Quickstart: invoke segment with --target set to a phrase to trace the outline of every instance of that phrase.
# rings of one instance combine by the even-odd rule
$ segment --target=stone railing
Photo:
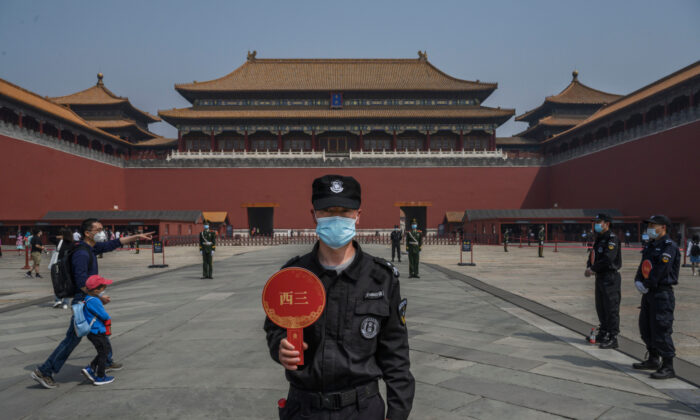
[[[12,124],[0,121],[0,134],[16,139],[47,147],[74,155],[98,161],[118,167],[124,167],[124,160],[118,157],[85,147],[81,145],[66,141],[22,127]]]
[[[190,159],[290,159],[306,158],[326,160],[331,159],[379,159],[406,158],[449,158],[458,157],[507,159],[507,155],[501,150],[461,150],[457,151],[451,150],[447,151],[437,150],[408,150],[354,151],[350,150],[344,153],[328,153],[324,150],[320,151],[296,151],[292,150],[284,151],[280,150],[274,151],[223,151],[189,151],[183,152],[173,151],[165,160]]]
[[[690,107],[666,117],[662,117],[642,125],[598,139],[593,142],[559,153],[549,154],[545,159],[545,164],[549,166],[554,165],[590,154],[612,147],[642,138],[686,124],[700,120],[700,106]]]

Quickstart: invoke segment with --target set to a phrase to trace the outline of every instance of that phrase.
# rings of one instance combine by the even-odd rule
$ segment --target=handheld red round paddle
[[[298,365],[304,365],[303,350],[303,328],[311,325],[320,317],[325,307],[326,301],[325,289],[318,277],[308,270],[296,267],[291,267],[280,270],[269,278],[263,290],[262,297],[263,307],[268,317],[274,324],[287,329],[287,339],[300,353],[300,361]]]
[[[642,263],[641,271],[644,278],[644,279],[648,279],[650,273],[652,269],[653,268],[650,260],[644,260]]]

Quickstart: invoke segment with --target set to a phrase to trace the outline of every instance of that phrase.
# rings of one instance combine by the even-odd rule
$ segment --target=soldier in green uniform
[[[411,225],[411,230],[406,233],[406,248],[409,258],[409,278],[419,278],[419,257],[422,246],[422,231],[418,230],[417,226],[417,222],[414,218]]]
[[[505,229],[503,240],[504,252],[508,252],[508,246],[510,238],[510,229]]]
[[[212,261],[216,246],[216,236],[215,232],[209,230],[209,225],[205,223],[204,230],[200,234],[199,239],[200,249],[200,253],[203,257],[203,275],[202,279],[212,279],[213,267]]]
[[[544,246],[545,238],[545,231],[544,226],[540,226],[540,228],[538,234],[538,255],[539,257],[543,257]]]

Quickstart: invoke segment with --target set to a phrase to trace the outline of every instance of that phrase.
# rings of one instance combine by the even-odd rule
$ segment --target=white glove
[[[649,290],[645,287],[644,287],[643,283],[639,281],[635,281],[635,285],[638,291],[642,294],[644,294],[648,292]]]
[[[200,255],[203,255],[203,251],[201,249],[200,251]]]
[[[215,252],[213,249],[211,252],[212,257],[214,255],[215,253]]]

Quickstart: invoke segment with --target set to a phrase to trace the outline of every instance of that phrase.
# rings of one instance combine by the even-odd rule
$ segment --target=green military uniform
[[[545,232],[544,227],[540,227],[540,229],[538,233],[538,238],[539,242],[538,243],[538,255],[539,257],[543,257],[544,246],[545,236]]]
[[[408,253],[409,261],[409,277],[414,277],[419,278],[419,258],[420,252],[422,245],[422,231],[417,229],[413,229],[407,232],[406,237],[406,249]]]
[[[216,236],[215,232],[208,230],[204,230],[199,236],[200,251],[203,257],[203,278],[207,278],[211,279],[213,274],[213,266],[212,259],[216,246]]]
[[[508,252],[508,246],[510,237],[510,233],[508,229],[504,233],[503,246],[504,244],[504,252]]]

